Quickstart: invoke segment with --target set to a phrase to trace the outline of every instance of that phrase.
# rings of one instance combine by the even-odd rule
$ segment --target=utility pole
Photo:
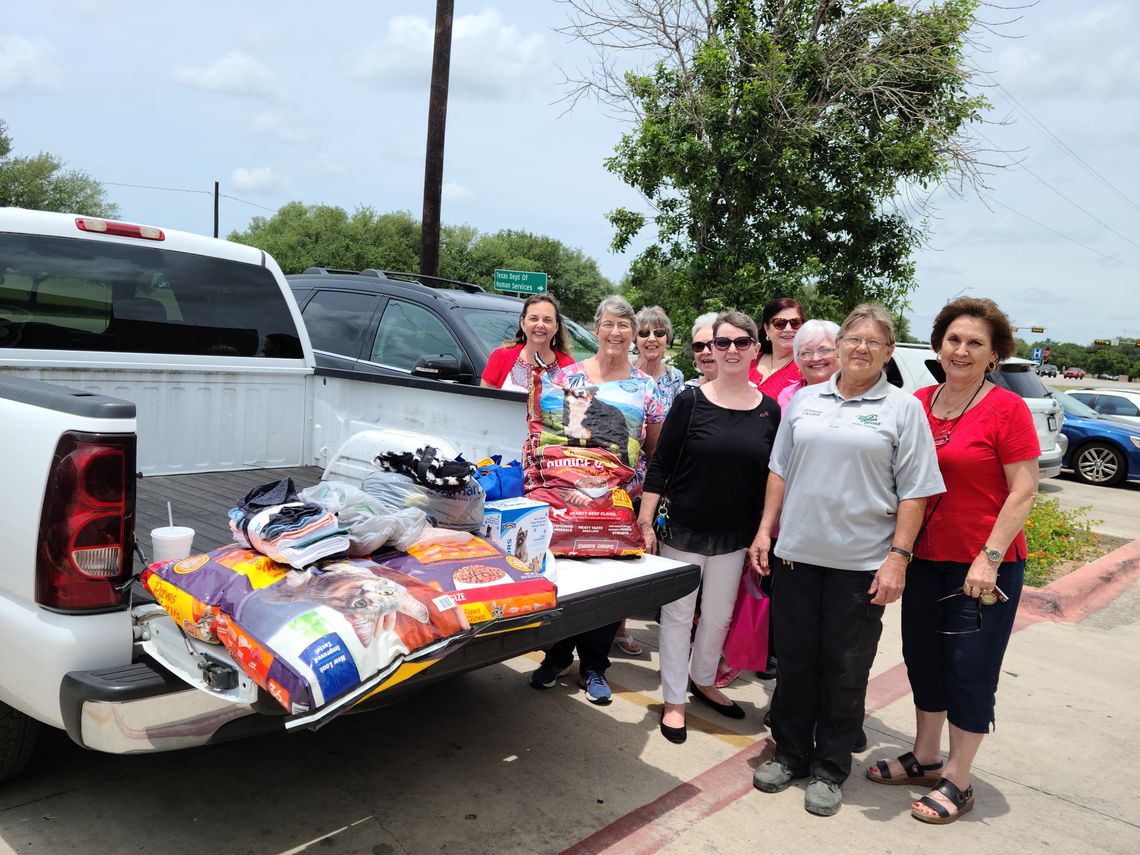
[[[437,0],[435,36],[428,117],[421,237],[420,274],[438,276],[443,164],[454,0]]]
[[[219,232],[219,181],[214,181],[213,208],[214,216],[213,225],[213,237],[217,239]]]

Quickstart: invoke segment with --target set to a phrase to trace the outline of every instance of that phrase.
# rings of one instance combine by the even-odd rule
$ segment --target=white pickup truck
[[[299,487],[318,481],[329,466],[338,478],[360,477],[369,455],[335,456],[340,447],[411,448],[427,443],[477,459],[493,453],[517,458],[524,435],[524,407],[519,395],[413,378],[358,377],[314,368],[312,349],[290,290],[273,258],[253,248],[179,232],[83,217],[0,208],[0,453],[6,477],[0,495],[0,616],[0,781],[15,774],[29,761],[40,725],[61,728],[84,747],[114,753],[172,750],[288,728],[291,720],[273,702],[235,690],[239,671],[219,647],[208,657],[188,644],[156,645],[154,636],[177,637],[177,630],[134,581],[145,562],[149,528],[164,524],[169,500],[179,521],[196,528],[196,552],[229,542],[225,511],[252,487],[291,474]],[[477,638],[430,669],[374,696],[363,708],[389,704],[431,682],[549,645],[558,639],[670,602],[697,587],[697,568],[649,556],[634,560],[558,561],[558,607],[541,626]]]

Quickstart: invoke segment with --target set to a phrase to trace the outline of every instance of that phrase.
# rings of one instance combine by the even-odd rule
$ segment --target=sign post
[[[548,277],[546,273],[494,269],[494,290],[508,291],[520,294],[535,294],[546,293]]]

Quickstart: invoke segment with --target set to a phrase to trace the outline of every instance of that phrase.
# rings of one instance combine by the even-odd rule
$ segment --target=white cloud
[[[457,183],[451,182],[445,182],[442,187],[442,201],[452,203],[459,203],[467,201],[473,198],[473,194],[469,189]]]
[[[241,51],[231,51],[223,56],[204,66],[177,65],[172,71],[174,81],[190,88],[226,94],[263,96],[275,94],[277,89],[276,77],[253,57]]]
[[[346,175],[348,171],[343,163],[326,154],[322,153],[316,157],[314,164],[315,168],[325,174],[339,176]]]
[[[454,19],[449,80],[449,89],[459,95],[494,100],[515,98],[527,94],[538,84],[542,69],[549,65],[543,36],[537,33],[525,34],[491,8],[477,14],[459,16]],[[355,64],[353,72],[358,77],[398,88],[423,90],[429,86],[434,42],[434,23],[417,16],[397,16],[390,20],[384,37],[370,48]]]
[[[63,77],[62,72],[56,61],[54,47],[45,39],[13,35],[0,38],[0,91],[14,91],[22,89],[37,91],[48,91],[60,88]]]
[[[233,187],[237,190],[248,192],[267,192],[277,188],[280,182],[270,167],[237,167],[231,174],[230,180]]]
[[[266,110],[256,114],[252,120],[252,126],[255,131],[263,135],[273,137],[282,141],[295,144],[304,142],[307,138],[305,133],[301,130],[297,122],[280,111]]]

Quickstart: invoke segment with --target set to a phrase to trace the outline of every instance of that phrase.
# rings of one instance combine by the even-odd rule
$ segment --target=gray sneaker
[[[787,788],[793,779],[807,777],[807,774],[797,774],[777,760],[773,759],[760,765],[754,772],[753,781],[754,787],[764,792],[771,793],[778,793]]]
[[[842,792],[839,784],[816,777],[811,780],[806,789],[804,804],[806,810],[813,814],[821,816],[832,816],[839,811],[842,801]]]

